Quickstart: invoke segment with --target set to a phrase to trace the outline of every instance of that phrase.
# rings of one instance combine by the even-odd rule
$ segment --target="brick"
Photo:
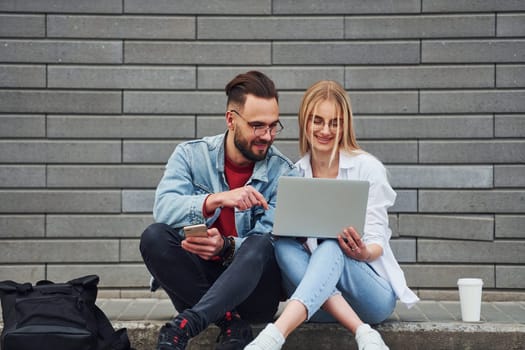
[[[494,67],[487,65],[466,66],[450,65],[427,65],[423,66],[398,66],[376,67],[372,66],[356,67],[345,67],[345,87],[351,89],[410,89],[433,88],[492,88],[494,85]]]
[[[395,238],[400,236],[399,234],[398,219],[398,215],[396,214],[391,214],[388,216],[389,222],[389,228],[391,229],[392,233],[392,237]]]
[[[394,239],[390,241],[391,247],[395,257],[396,257],[397,261],[401,263],[406,262],[416,262],[416,239]]]
[[[479,0],[475,1],[465,0],[422,0],[422,11],[425,12],[488,12],[511,11],[525,10],[525,4],[520,0],[495,1],[493,0]]]
[[[139,248],[140,240],[138,239],[122,239],[120,242],[120,262],[132,262],[139,263],[143,261]]]
[[[502,36],[513,37],[525,36],[525,14],[497,14],[497,36],[500,37]]]
[[[171,141],[129,141],[124,140],[123,143],[123,163],[150,163],[165,164],[174,150],[176,145],[181,142]]]
[[[75,115],[71,116],[57,115],[50,115],[47,119],[47,134],[49,138],[124,138],[128,139],[139,138],[177,138],[194,137],[195,133],[195,117],[191,116],[117,116],[106,115],[104,116]]]
[[[449,215],[432,215],[410,214],[399,214],[399,234],[402,236],[408,236],[432,238],[468,240],[483,240],[490,241],[494,239],[494,220],[492,216],[481,216],[467,215],[463,216]]]
[[[225,97],[223,93],[213,92],[158,92],[136,91],[124,91],[124,112],[131,114],[149,113],[162,114],[196,114],[219,113],[223,113],[225,109]]]
[[[521,140],[485,140],[459,141],[449,140],[447,141],[420,141],[419,146],[419,161],[422,163],[521,163],[525,162],[525,142]]]
[[[245,0],[241,5],[235,0],[225,0],[216,2],[212,2],[205,0],[181,0],[177,1],[163,0],[152,0],[145,3],[140,0],[126,0],[125,5],[125,13],[148,13],[183,14],[196,14],[200,15],[207,14],[215,15],[220,14],[271,14],[271,0]]]
[[[418,163],[418,145],[416,141],[408,141],[404,140],[402,141],[359,141],[360,146],[366,151],[372,154],[386,164],[405,163]]]
[[[493,182],[493,166],[435,166],[419,165],[415,166],[405,165],[400,166],[390,166],[387,168],[390,176],[392,186],[400,188],[492,188]]]
[[[46,123],[44,115],[5,114],[0,116],[0,137],[5,138],[28,137],[45,137],[45,127]]]
[[[417,212],[417,191],[413,190],[396,190],[397,196],[394,205],[387,210],[391,213],[406,212]]]
[[[502,39],[498,40],[423,40],[421,45],[421,63],[459,63],[463,62],[478,63],[509,62],[520,62],[525,55],[525,40],[513,39]]]
[[[525,211],[525,191],[517,190],[458,190],[454,191],[440,190],[419,190],[419,212],[441,212],[474,213],[519,213]]]
[[[403,114],[418,113],[418,93],[415,91],[350,91],[349,94],[352,105],[353,113],[358,114]],[[304,92],[300,93],[296,92],[285,91],[279,94],[279,105],[281,114],[290,114],[297,115]]]
[[[198,18],[197,28],[198,38],[203,39],[238,40],[246,39],[249,40],[309,40],[332,39],[344,39],[343,17],[231,17],[203,17]]]
[[[525,230],[522,228],[525,227],[525,216],[521,215],[495,215],[495,226],[496,238],[518,238],[525,239]]]
[[[478,242],[474,241],[461,241],[418,239],[417,248],[418,262],[431,262],[468,263],[522,263],[525,252],[525,242],[511,241]]]
[[[47,184],[49,188],[61,187],[78,188],[135,188],[156,187],[164,171],[164,166],[107,166],[103,165],[89,166],[83,166],[73,165],[69,166],[57,165],[49,165],[47,169]]]
[[[223,114],[222,116],[198,116],[196,119],[196,136],[197,138],[224,133],[226,128],[225,117]],[[282,134],[287,130],[287,126],[283,124],[284,130],[277,136],[277,139],[283,139]],[[280,120],[282,124],[283,122],[283,118],[281,115]],[[295,122],[297,124],[296,119]]]
[[[306,89],[317,81],[325,79],[338,81],[342,83],[344,80],[344,68],[339,66],[315,66],[311,67],[291,66],[282,67],[274,66],[266,67],[262,65],[257,67],[198,67],[197,73],[198,79],[198,89],[224,89],[225,85],[234,77],[251,69],[255,69],[260,71],[269,76],[274,82],[278,91],[287,90]]]
[[[519,88],[525,86],[525,65],[496,65],[496,86],[500,87]]]
[[[6,188],[7,187],[45,187],[46,179],[46,173],[45,166],[12,165],[0,165],[0,187]]]
[[[21,63],[25,62],[36,63],[122,63],[122,43],[118,41],[96,41],[54,40],[0,40],[0,61]]]
[[[195,17],[185,16],[168,17],[166,16],[90,16],[68,15],[50,15],[47,19],[47,37],[75,38],[104,38],[127,39],[195,39],[195,32],[196,22]]]
[[[139,264],[104,264],[74,265],[70,264],[66,265],[49,265],[47,269],[48,280],[68,280],[82,275],[95,274],[99,275],[100,279],[99,287],[126,288],[126,287],[137,288],[144,288],[149,286],[150,275],[143,263]]]
[[[281,152],[286,156],[293,162],[295,162],[300,159],[298,141],[290,141],[282,140],[277,139],[274,143],[273,145],[277,147],[279,150]]]
[[[83,0],[5,0],[0,3],[0,11],[13,12],[23,12],[64,13],[74,12],[91,13],[122,13],[122,0],[93,0],[87,2]]]
[[[0,14],[0,37],[45,37],[45,15],[29,15],[7,14]]]
[[[9,162],[22,163],[119,163],[121,160],[121,141],[102,141],[98,140],[76,141],[58,141],[36,140],[13,140],[11,141],[0,141],[0,162],[9,163]]]
[[[292,0],[273,0],[273,14],[280,14],[342,14],[346,15],[350,14],[367,13],[420,13],[420,1],[412,0],[401,0],[393,2],[385,0],[380,0],[371,2],[363,1],[349,1],[327,0],[308,0],[299,2]]]
[[[168,64],[223,64],[234,65],[251,64],[255,65],[260,64],[271,64],[271,48],[270,43],[258,42],[165,42],[131,41],[126,43],[124,50],[125,63]]]
[[[513,114],[509,115],[503,114],[495,115],[495,137],[525,137],[525,114]]]
[[[420,59],[420,46],[418,41],[380,41],[358,42],[337,41],[335,42],[273,42],[272,61],[273,64],[324,64],[322,65],[335,64],[412,64],[419,63]]]
[[[281,114],[279,119],[285,128],[277,135],[276,140],[291,140],[296,141],[299,133],[299,128],[297,119],[297,115],[290,116],[286,116]],[[218,132],[223,132],[224,128]],[[224,124],[224,118],[223,121]]]
[[[15,281],[20,283],[31,282],[37,281],[45,279],[45,265],[43,264],[41,265],[14,265],[10,266],[8,265],[0,266],[0,281],[9,280]]]
[[[115,191],[109,190],[105,191],[57,190],[0,190],[0,196],[2,196],[2,201],[0,201],[0,212],[7,213],[113,213],[120,212],[121,206],[121,202],[120,191]]]
[[[155,194],[155,190],[122,190],[122,212],[135,213],[151,213],[153,209],[154,200]]]
[[[438,288],[455,288],[457,291],[457,281],[459,278],[470,277],[482,278],[484,283],[484,288],[494,288],[495,284],[494,269],[493,265],[456,265],[446,264],[442,265],[420,264],[415,265],[402,265],[409,285],[413,287]]]
[[[497,265],[496,268],[496,288],[500,288],[504,289],[506,288],[521,289],[525,288],[525,266],[505,266]]]
[[[0,238],[28,238],[35,237],[33,238],[44,237],[45,233],[45,217],[42,215],[0,215]]]
[[[0,246],[0,262],[5,263],[53,263],[76,262],[109,262],[118,261],[118,240],[58,240],[36,239],[34,240],[3,240]]]
[[[494,167],[494,183],[496,187],[525,187],[525,165],[500,165]]]
[[[196,78],[195,69],[190,67],[156,67],[134,66],[123,66],[119,67],[111,66],[49,66],[48,71],[48,85],[52,88],[72,88],[95,89],[194,89],[196,86]]]
[[[8,113],[12,112],[19,113],[92,113],[96,114],[105,113],[121,113],[121,93],[113,91],[102,91],[98,92],[94,91],[38,90],[0,90],[0,110]]]
[[[418,38],[477,37],[492,37],[495,33],[495,15],[476,14],[474,15],[421,15],[399,16],[359,16],[345,17],[345,38],[350,39],[370,39],[399,38],[403,39],[410,38]]]
[[[147,215],[47,215],[46,220],[46,237],[70,237],[89,238],[93,237],[108,238],[122,238],[127,237],[138,238],[147,227],[154,222],[151,214]]]
[[[494,136],[493,132],[494,120],[492,115],[414,115],[408,116],[386,115],[372,115],[362,117],[358,116],[354,116],[354,125],[355,131],[359,139],[410,139],[417,138],[421,139],[430,138],[438,138],[442,139],[457,138],[490,138]]]
[[[522,112],[525,108],[525,90],[474,90],[470,91],[464,90],[450,90],[446,91],[421,91],[420,94],[421,113],[511,113]]]
[[[27,87],[32,88],[45,87],[46,81],[46,77],[45,66],[41,65],[0,65],[0,87],[5,88]]]

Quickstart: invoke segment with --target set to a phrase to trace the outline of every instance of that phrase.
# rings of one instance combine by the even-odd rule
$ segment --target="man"
[[[271,145],[283,127],[279,120],[278,95],[272,81],[261,72],[252,71],[239,75],[226,85],[227,104],[226,119],[227,133],[180,144],[169,159],[164,175],[156,191],[154,214],[157,223],[148,227],[142,235],[140,249],[146,265],[153,277],[166,290],[179,315],[160,329],[157,350],[185,349],[188,341],[214,322],[221,329],[217,350],[243,349],[253,338],[249,322],[264,322],[272,319],[277,309],[281,294],[279,269],[274,257],[273,246],[270,236],[274,215],[277,181],[280,175],[298,175],[293,163]],[[182,227],[205,222],[208,227],[206,237],[184,237]]]

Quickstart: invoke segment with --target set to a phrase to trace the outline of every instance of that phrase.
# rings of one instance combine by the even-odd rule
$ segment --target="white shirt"
[[[395,203],[396,194],[389,184],[385,168],[381,162],[370,154],[361,151],[354,154],[340,151],[339,158],[339,168],[338,179],[361,180],[367,180],[370,184],[369,194],[364,231],[362,238],[365,244],[375,243],[382,247],[383,253],[380,257],[369,263],[380,276],[389,281],[398,299],[410,308],[420,299],[408,288],[404,274],[392,252],[389,241],[391,237],[391,231],[388,224],[388,214],[387,209]],[[313,177],[309,154],[305,154],[296,164],[304,177]],[[317,246],[317,240],[309,237],[307,244],[312,252]]]

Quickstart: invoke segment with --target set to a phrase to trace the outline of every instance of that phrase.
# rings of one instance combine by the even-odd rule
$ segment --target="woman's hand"
[[[344,229],[342,233],[338,237],[338,241],[340,246],[343,251],[347,256],[360,261],[371,261],[372,253],[366,244],[362,241],[361,237],[353,227],[349,227]]]

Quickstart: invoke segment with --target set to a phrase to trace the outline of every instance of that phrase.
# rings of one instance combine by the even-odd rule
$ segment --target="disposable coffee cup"
[[[465,322],[480,322],[480,317],[482,294],[482,289],[483,283],[482,279],[476,278],[461,278],[457,281],[459,292],[460,301],[462,320]]]

